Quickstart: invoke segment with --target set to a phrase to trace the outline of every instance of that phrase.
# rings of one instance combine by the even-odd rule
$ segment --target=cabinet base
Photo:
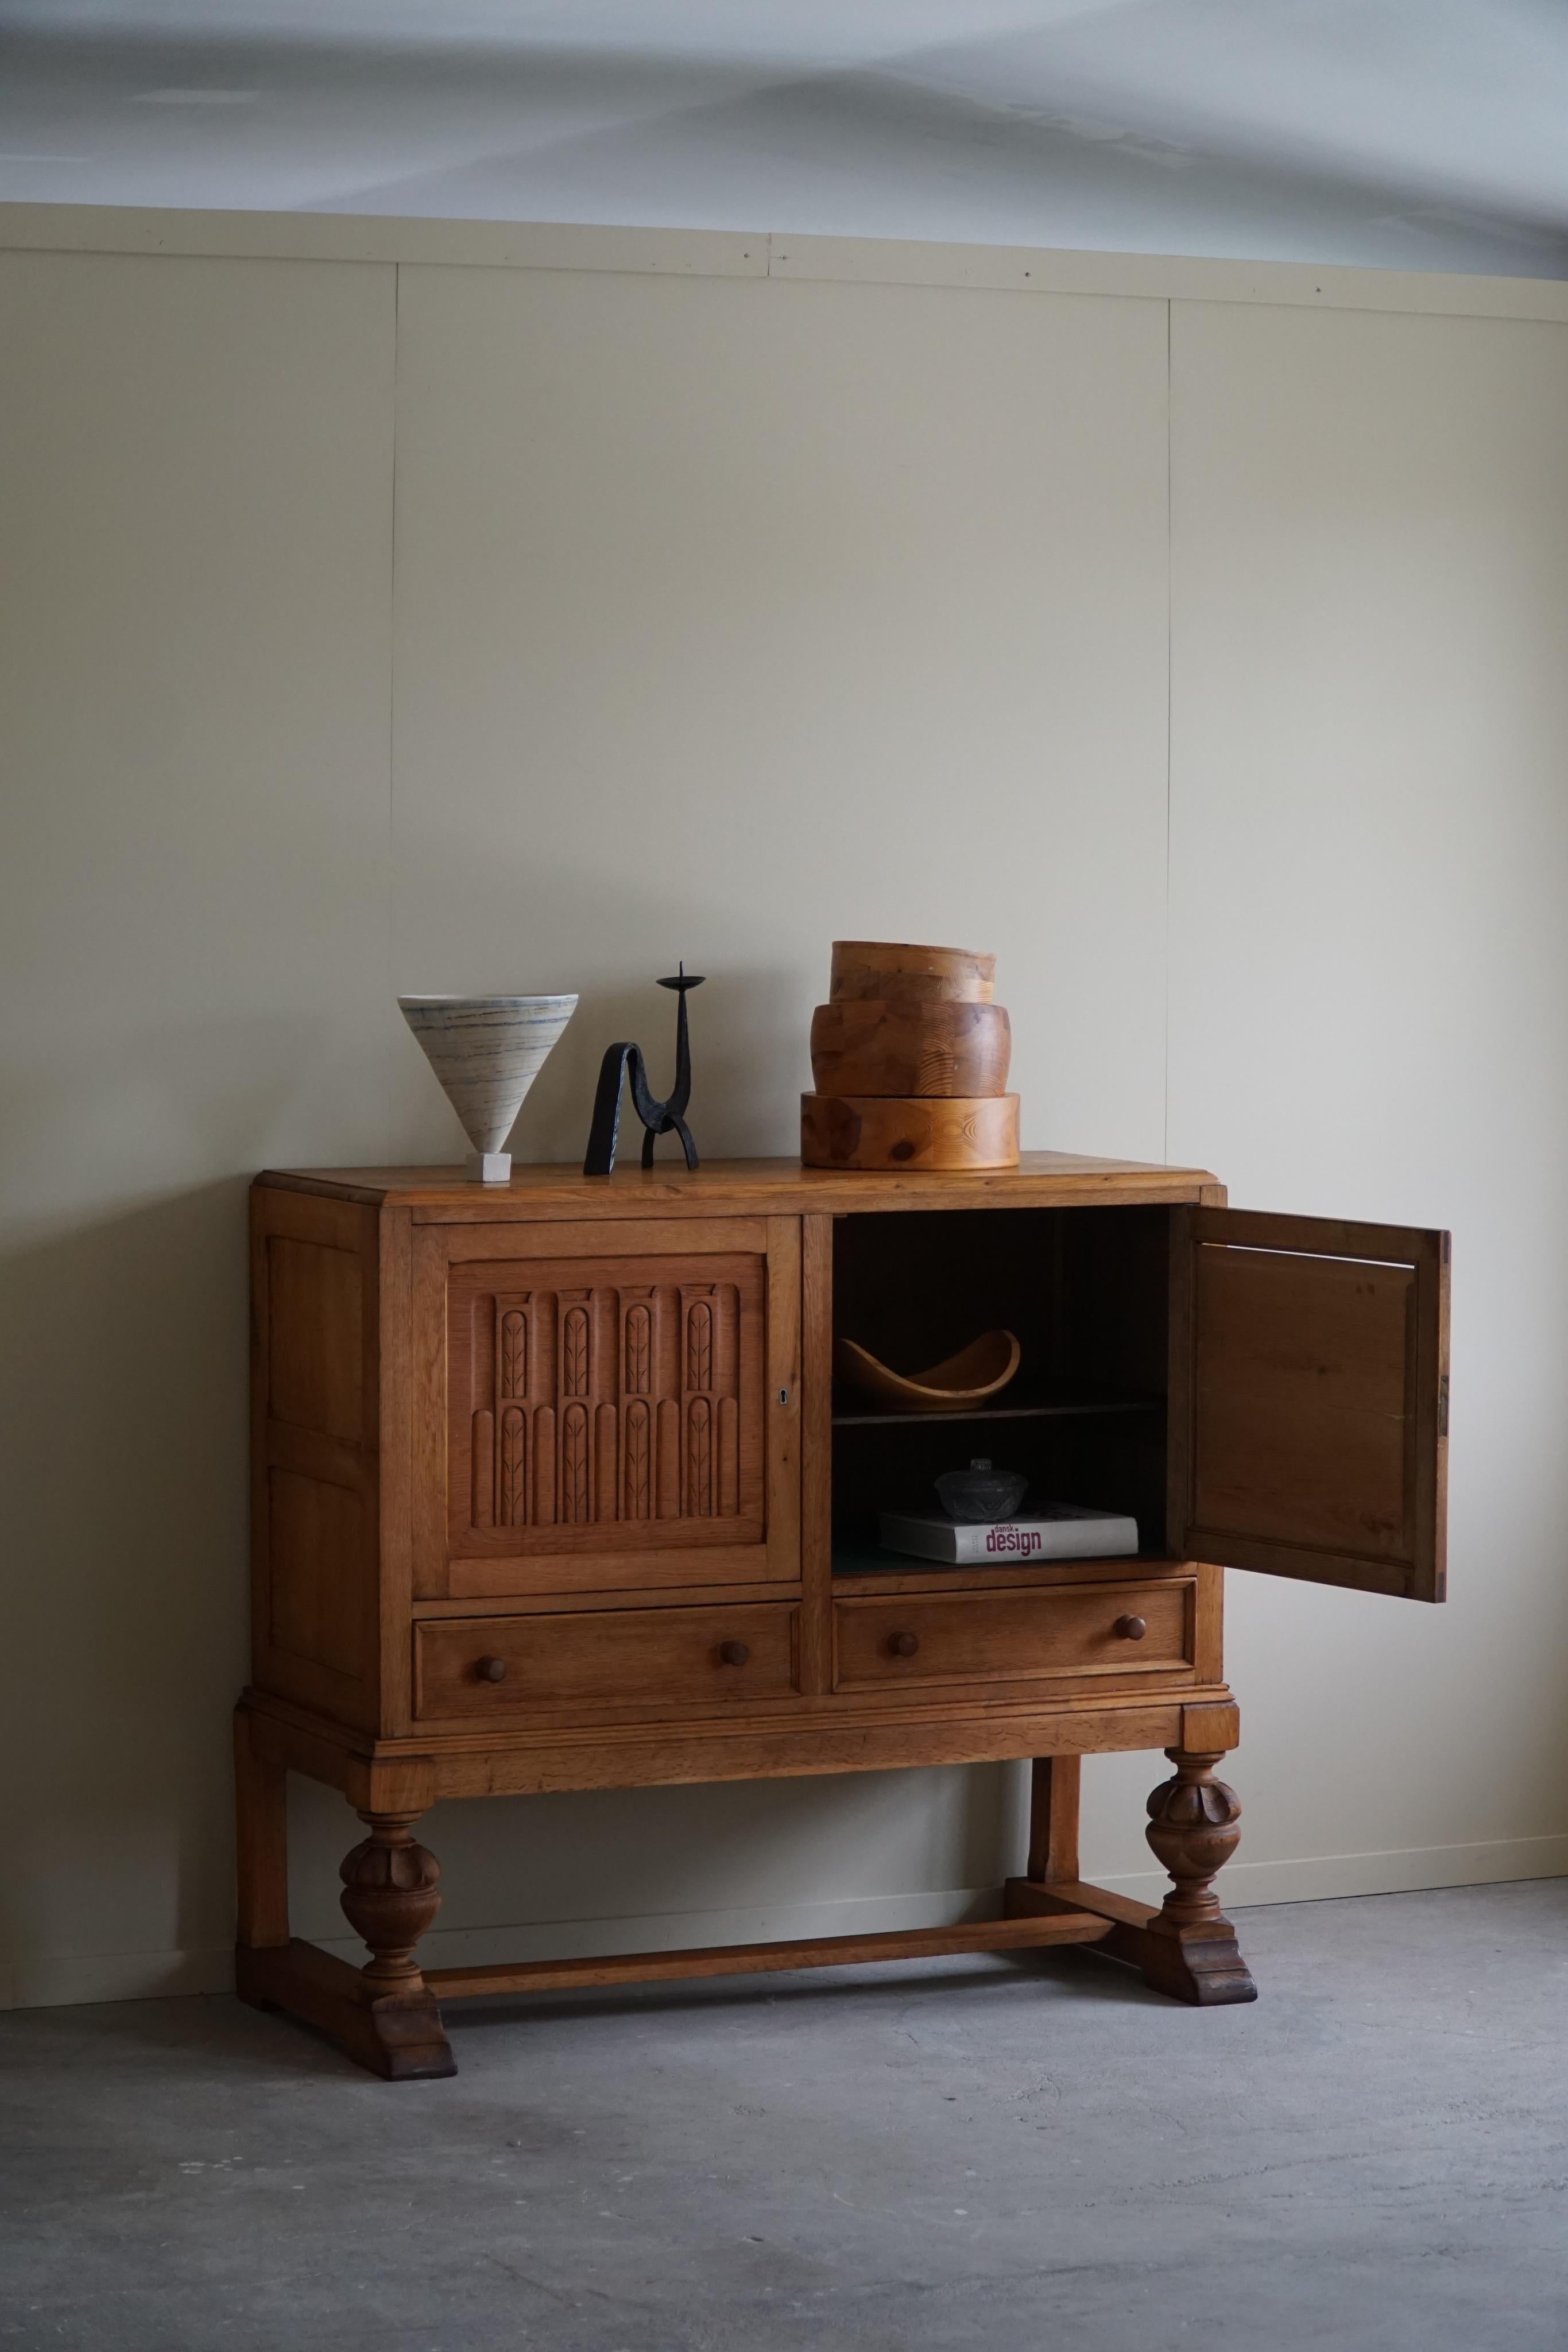
[[[568,1959],[428,1970],[422,1989],[411,1995],[377,1995],[360,1970],[308,1941],[236,1951],[236,1990],[252,2006],[279,2009],[330,2037],[355,2061],[391,2081],[453,2076],[457,2071],[442,2023],[438,2000],[599,1989],[622,1985],[996,1952],[1018,1952],[1090,1943],[1138,1967],[1155,1989],[1200,2006],[1249,2000],[1257,1993],[1229,1931],[1198,1937],[1161,1930],[1158,1914],[1087,1884],[1046,1887],[1014,1879],[1004,1889],[1006,1916],[932,1928]]]
[[[257,2008],[277,2008],[325,2033],[361,2065],[391,2081],[455,2076],[456,2069],[434,1994],[422,1988],[412,1993],[378,1994],[371,1990],[361,1971],[306,1940],[295,1938],[286,1945],[261,1948],[238,1947],[235,1955],[235,1988],[240,1999]]]
[[[1017,1878],[1006,1883],[1003,1898],[1009,1917],[1097,1916],[1107,1927],[1098,1947],[1110,1957],[1138,1968],[1151,1989],[1195,2006],[1229,2005],[1257,2000],[1257,1987],[1239,1951],[1231,1922],[1221,1918],[1197,1927],[1175,1927],[1160,1911],[1080,1881],[1042,1884]]]
[[[1022,1951],[1103,1940],[1113,1932],[1105,1918],[1056,1906],[1049,1915],[1017,1916],[943,1927],[549,1961],[430,1970],[414,1995],[376,1995],[360,1970],[317,1946],[297,1937],[285,1946],[236,1950],[236,1991],[254,2007],[279,2009],[330,2037],[356,2062],[392,2081],[452,2076],[457,2070],[443,2028],[437,2000],[582,1990],[633,1983],[798,1969],[986,1952]]]

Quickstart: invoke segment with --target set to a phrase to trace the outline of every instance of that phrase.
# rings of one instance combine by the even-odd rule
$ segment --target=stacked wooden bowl
[[[1019,1097],[1005,1092],[1010,1055],[1010,1027],[1006,1009],[993,1003],[995,956],[961,950],[886,942],[836,941],[832,949],[830,1002],[815,1009],[810,1041],[815,1091],[802,1096],[802,1160],[809,1165],[851,1170],[986,1170],[1013,1167],[1019,1160]]]

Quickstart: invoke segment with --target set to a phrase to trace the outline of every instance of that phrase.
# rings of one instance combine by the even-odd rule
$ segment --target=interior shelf
[[[841,1394],[835,1394],[831,1423],[836,1428],[894,1425],[908,1427],[947,1423],[1156,1412],[1164,1411],[1164,1398],[1104,1391],[1097,1392],[1049,1384],[1015,1382],[999,1399],[976,1406],[930,1412],[884,1412],[862,1408]]]
[[[944,1562],[881,1549],[873,1537],[862,1539],[834,1536],[831,1572],[834,1590],[870,1590],[892,1578],[916,1580],[923,1588],[933,1579],[945,1579],[956,1589],[1006,1580],[1043,1581],[1086,1576],[1113,1580],[1116,1576],[1174,1565],[1172,1556],[1159,1549],[1084,1559],[1005,1560],[958,1563]]]

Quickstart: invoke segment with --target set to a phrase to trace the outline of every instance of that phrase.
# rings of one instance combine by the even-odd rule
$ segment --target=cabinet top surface
[[[460,1167],[383,1167],[263,1171],[257,1184],[412,1211],[419,1218],[443,1222],[737,1213],[839,1213],[854,1211],[1181,1202],[1217,1197],[1217,1180],[1207,1171],[1051,1151],[1030,1151],[1012,1170],[959,1174],[849,1172],[805,1167],[794,1158],[714,1160],[688,1172],[678,1160],[662,1160],[646,1171],[633,1160],[607,1178],[584,1176],[574,1163],[517,1165],[507,1184],[482,1184],[467,1180]]]

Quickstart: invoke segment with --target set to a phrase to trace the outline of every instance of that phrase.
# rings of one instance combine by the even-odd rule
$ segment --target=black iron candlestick
[[[675,1079],[671,1096],[663,1102],[653,1097],[647,1083],[644,1060],[638,1044],[620,1042],[607,1048],[601,1065],[583,1171],[585,1175],[610,1175],[615,1162],[623,1077],[628,1079],[633,1107],[645,1129],[641,1160],[644,1170],[653,1166],[654,1139],[660,1135],[674,1132],[681,1141],[687,1170],[699,1166],[697,1150],[685,1118],[692,1087],[686,992],[703,983],[704,975],[685,975],[682,961],[677,976],[662,978],[656,984],[678,992]]]

